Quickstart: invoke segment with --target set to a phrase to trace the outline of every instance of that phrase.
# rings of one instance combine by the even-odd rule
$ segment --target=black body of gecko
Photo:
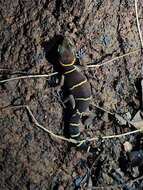
[[[79,129],[81,121],[81,119],[84,113],[86,113],[89,107],[89,103],[91,98],[91,89],[89,84],[87,81],[86,77],[79,71],[75,65],[74,66],[76,60],[75,57],[75,53],[73,49],[73,47],[70,41],[65,38],[58,48],[59,58],[59,60],[61,67],[62,74],[64,75],[64,87],[68,92],[69,95],[72,96],[73,102],[72,100],[73,105],[69,108],[70,112],[70,116],[68,120],[68,126],[66,126],[68,129],[69,136],[74,139],[79,140],[80,135],[80,131]],[[77,147],[78,147],[82,146],[82,143],[77,143]]]

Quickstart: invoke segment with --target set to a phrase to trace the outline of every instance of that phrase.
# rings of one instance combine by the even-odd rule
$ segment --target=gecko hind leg
[[[72,107],[73,110],[75,107],[75,100],[73,95],[71,94],[64,100],[64,104],[66,104],[68,101],[69,103]]]
[[[96,114],[91,112],[88,112],[83,115],[87,117],[84,121],[84,125],[86,129],[94,127],[93,126],[93,121],[96,116]]]

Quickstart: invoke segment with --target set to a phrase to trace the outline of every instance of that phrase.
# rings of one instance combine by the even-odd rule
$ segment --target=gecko
[[[60,67],[61,65],[61,70],[63,78],[62,79],[62,83],[64,87],[68,92],[69,95],[65,102],[69,101],[70,102],[70,106],[69,110],[70,114],[69,115],[67,127],[69,135],[69,137],[78,141],[80,138],[80,129],[81,121],[83,116],[89,109],[89,104],[91,100],[92,97],[90,84],[88,83],[87,79],[83,73],[75,66],[76,62],[75,49],[73,45],[69,39],[65,38],[64,38],[61,43],[58,47],[59,61]],[[83,143],[84,142],[80,142],[75,145],[80,148],[84,146]]]

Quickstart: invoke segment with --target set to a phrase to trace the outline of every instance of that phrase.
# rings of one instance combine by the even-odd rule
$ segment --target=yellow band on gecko
[[[80,82],[80,83],[74,85],[69,89],[72,90],[82,85],[87,82],[87,79],[85,79],[85,80]]]
[[[80,123],[69,123],[70,126],[76,126],[74,127],[79,126],[80,126]]]
[[[68,64],[60,63],[61,65],[66,67],[74,65],[74,64],[76,60],[76,58],[74,58],[74,60],[70,63]]]
[[[74,135],[71,135],[72,138],[77,137],[81,134],[79,133],[78,133]]]
[[[75,68],[71,70],[65,72],[64,74],[68,74],[73,72],[77,69]]]

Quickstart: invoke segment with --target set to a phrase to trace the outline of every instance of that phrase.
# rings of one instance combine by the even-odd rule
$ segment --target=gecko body
[[[76,60],[75,58],[75,54],[73,50],[73,48],[70,42],[66,39],[64,39],[61,45],[60,44],[58,49],[59,55],[59,60],[61,67],[62,73],[64,76],[64,87],[68,92],[69,95],[72,95],[74,101],[74,105],[73,105],[69,108],[70,112],[70,116],[68,119],[68,123],[67,125],[68,131],[70,138],[72,138],[78,140],[80,136],[80,127],[81,119],[84,113],[87,112],[91,98],[91,89],[86,77],[85,77],[81,71],[79,71],[75,65]],[[83,144],[79,143],[76,145],[79,147]]]

